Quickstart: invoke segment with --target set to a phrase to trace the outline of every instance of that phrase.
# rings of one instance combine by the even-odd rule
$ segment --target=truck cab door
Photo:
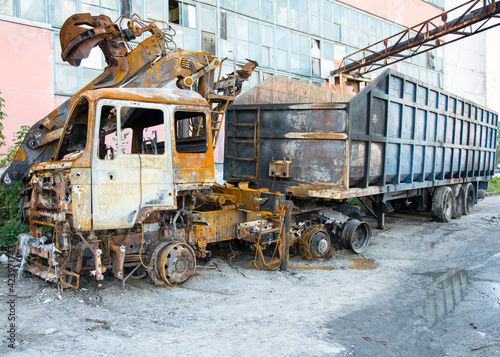
[[[172,167],[171,148],[172,144],[170,134],[166,132],[166,127],[170,127],[170,114],[168,108],[164,105],[152,103],[117,101],[110,103],[103,101],[98,106],[97,111],[100,116],[99,132],[96,136],[96,152],[93,167],[93,209],[94,229],[106,229],[129,228],[135,224],[139,212],[142,208],[153,207],[167,209],[175,207]]]
[[[108,100],[100,100],[96,109],[96,125],[92,165],[92,226],[94,230],[125,228],[129,228],[133,226],[140,207],[141,197],[141,184],[140,177],[141,167],[139,155],[128,155],[124,154],[128,134],[121,127],[119,102]]]
[[[172,143],[170,131],[165,130],[170,127],[171,115],[167,107],[163,106],[153,105],[148,103],[148,108],[134,108],[129,111],[127,123],[130,122],[133,128],[131,150],[139,155],[141,166],[141,208],[154,207],[164,209],[171,209],[176,208],[174,197],[173,170],[172,161]]]

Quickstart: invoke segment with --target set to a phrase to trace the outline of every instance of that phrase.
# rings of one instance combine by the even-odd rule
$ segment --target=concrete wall
[[[52,31],[45,29],[4,21],[0,21],[0,41],[3,49],[0,58],[0,67],[2,71],[0,78],[0,88],[1,96],[5,101],[3,111],[7,114],[7,118],[3,121],[6,146],[0,148],[0,153],[5,153],[7,148],[12,145],[12,134],[18,131],[21,125],[31,125],[42,118],[54,108],[55,102],[53,87],[54,80],[53,63],[53,48]]]

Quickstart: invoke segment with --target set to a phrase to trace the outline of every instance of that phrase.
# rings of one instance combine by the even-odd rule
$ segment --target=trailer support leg
[[[282,258],[280,269],[281,271],[285,271],[288,269],[289,255],[290,234],[291,226],[291,209],[293,209],[293,204],[291,201],[287,201],[287,206],[285,211],[284,222],[284,241],[282,245],[283,249]]]
[[[381,212],[380,211],[377,215],[377,227],[378,229],[382,229],[384,228],[385,220],[385,213]]]

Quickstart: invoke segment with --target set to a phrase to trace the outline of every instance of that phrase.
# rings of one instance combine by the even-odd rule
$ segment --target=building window
[[[181,19],[181,25],[185,26],[186,27],[195,28],[197,27],[196,14],[196,6],[187,4],[182,4]]]
[[[153,1],[147,1],[146,4],[147,18],[152,20],[163,21],[164,21],[164,13],[165,5],[164,0],[157,0]]]
[[[261,19],[268,22],[273,22],[274,18],[273,7],[273,1],[267,0],[261,0]]]
[[[47,7],[46,0],[0,0],[0,13],[11,16],[13,16],[35,21],[42,22],[48,22],[48,12]]]
[[[202,52],[204,52],[208,53],[212,55],[215,55],[215,34],[203,31],[201,31],[201,48]]]
[[[321,35],[321,7],[320,0],[310,0],[309,4],[310,22],[310,32],[313,34],[317,35]]]
[[[284,26],[288,26],[288,13],[287,0],[276,0],[276,20],[277,24]]]
[[[36,21],[42,22],[46,22],[46,11],[47,7],[46,6],[45,1],[35,0],[22,0],[20,3],[20,17]]]
[[[81,0],[81,13],[90,13],[94,16],[97,16],[101,14],[108,16],[113,21],[118,18],[118,0]]]
[[[277,68],[283,70],[288,70],[288,31],[284,29],[278,28],[276,31],[277,61]]]
[[[274,32],[273,28],[269,26],[263,25],[262,28],[262,56],[261,67],[274,67]]]
[[[233,48],[234,44],[234,15],[221,10],[221,27],[220,31],[222,51],[220,55],[222,57],[228,57],[232,59],[234,58]]]
[[[339,5],[334,5],[333,10],[333,40],[337,42],[342,42],[341,29],[342,9]]]
[[[54,21],[53,25],[56,27],[61,27],[68,18],[72,15],[76,13],[76,2],[73,0],[55,0],[54,17]]]
[[[14,9],[13,0],[1,0],[0,3],[0,13],[3,14],[11,16],[14,16]]]
[[[321,56],[320,41],[315,39],[311,39],[311,60],[312,76],[319,77],[321,77],[321,63],[320,58]]]

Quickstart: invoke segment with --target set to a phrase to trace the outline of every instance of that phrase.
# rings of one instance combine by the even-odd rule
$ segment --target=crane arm
[[[343,80],[350,80],[354,83],[360,75],[372,72],[379,69],[447,44],[500,25],[500,22],[491,20],[498,17],[500,13],[500,1],[486,0],[469,0],[461,5],[423,22],[355,52],[343,58],[339,68],[330,73],[335,83],[343,81],[339,77],[344,76]],[[458,37],[446,42],[441,39],[446,35],[456,35]],[[448,16],[457,16],[452,20],[448,20]]]
[[[1,176],[0,184],[6,188],[18,183],[27,176],[31,167],[38,163],[51,160],[56,150],[58,141],[62,135],[71,108],[81,93],[87,90],[102,88],[133,87],[139,88],[150,87],[162,88],[175,79],[179,88],[197,88],[198,92],[207,99],[216,97],[220,94],[228,100],[233,99],[240,92],[242,83],[247,77],[240,75],[239,71],[217,81],[214,80],[215,70],[221,68],[222,62],[205,53],[176,49],[169,51],[173,29],[169,27],[165,30],[160,30],[154,22],[148,22],[135,18],[128,22],[127,28],[123,29],[104,15],[94,16],[87,14],[75,14],[66,20],[61,29],[60,36],[63,60],[74,66],[79,66],[82,59],[87,58],[94,47],[99,46],[103,53],[108,66],[100,75],[46,116],[31,127],[9,168]],[[147,31],[151,34],[132,50],[127,49],[126,43],[137,38]],[[251,61],[245,67],[250,68],[250,74],[256,66],[256,62]]]

